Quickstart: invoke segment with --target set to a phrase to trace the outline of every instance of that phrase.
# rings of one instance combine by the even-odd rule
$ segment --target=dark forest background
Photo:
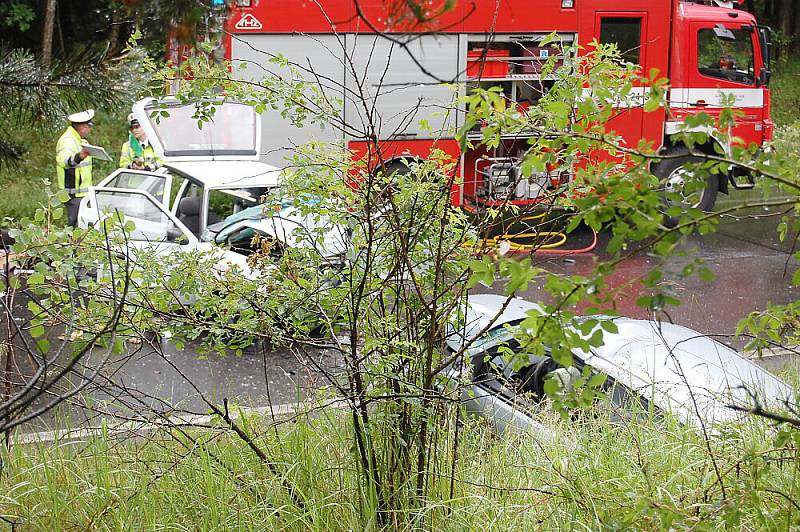
[[[172,32],[185,42],[193,42],[203,30],[203,25],[211,9],[211,0],[4,0],[0,5],[0,46],[6,48],[20,48],[33,51],[43,64],[48,64],[54,60],[69,60],[84,53],[88,48],[102,52],[105,57],[114,57],[124,49],[131,34],[137,28],[142,34],[141,42],[155,56],[163,56],[168,34]]]
[[[187,43],[202,40],[207,29],[208,16],[212,11],[212,0],[3,0],[0,4],[0,45],[6,48],[22,48],[33,51],[45,65],[54,59],[69,59],[83,52],[87,47],[102,48],[111,57],[123,50],[130,35],[137,27],[142,33],[142,42],[153,57],[163,56],[167,36],[171,32],[180,40]],[[740,7],[754,13],[762,24],[771,26],[775,30],[774,39],[779,55],[799,47],[797,35],[800,31],[800,0],[745,0]],[[416,0],[401,0],[408,3]]]

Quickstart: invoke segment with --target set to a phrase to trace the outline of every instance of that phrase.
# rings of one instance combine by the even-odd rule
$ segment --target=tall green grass
[[[392,518],[391,529],[482,530],[716,529],[787,530],[800,525],[797,450],[792,442],[773,447],[775,428],[755,420],[714,433],[706,443],[698,430],[667,423],[610,424],[599,416],[570,421],[548,420],[558,437],[552,443],[541,443],[528,433],[495,437],[481,422],[469,418],[461,428],[453,493],[450,489],[454,430],[444,427],[434,448],[428,494],[423,500],[408,500]],[[148,441],[117,443],[101,438],[82,443],[13,447],[3,455],[4,473],[0,482],[0,516],[23,530],[102,529],[125,530],[375,530],[375,502],[361,481],[345,414],[336,412],[280,428],[277,434],[252,418],[249,426],[283,478],[295,485],[305,505],[295,506],[280,481],[242,442],[220,433],[192,431],[192,441],[176,431],[159,433]]]
[[[800,127],[800,107],[798,103],[800,99],[800,57],[790,57],[777,63],[773,77],[770,84],[772,99],[772,116],[778,126],[791,126]]]

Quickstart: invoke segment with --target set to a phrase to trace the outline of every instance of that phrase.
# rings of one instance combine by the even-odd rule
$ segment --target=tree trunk
[[[57,0],[46,0],[42,35],[41,54],[41,61],[44,66],[49,66],[51,62],[52,57],[53,32],[56,13],[56,8]]]
[[[62,56],[65,56],[67,52],[66,50],[63,31],[61,20],[60,11],[57,5],[56,16],[56,25],[57,27],[60,46],[60,49]]]
[[[115,9],[112,14],[111,26],[108,37],[109,51],[109,56],[115,55],[119,48],[119,42],[121,34],[121,28],[123,21],[122,13],[120,9]]]
[[[784,37],[787,38],[791,37],[792,23],[793,18],[792,7],[791,7],[793,0],[780,0],[776,2],[776,21],[778,25],[778,29],[782,32]]]

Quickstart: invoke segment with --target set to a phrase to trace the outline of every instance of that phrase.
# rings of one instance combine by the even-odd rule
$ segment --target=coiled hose
[[[568,241],[568,235],[562,231],[527,231],[516,233],[506,231],[499,235],[479,240],[477,244],[480,249],[491,249],[490,253],[496,253],[504,242],[508,242],[508,249],[501,254],[512,253],[529,253],[534,252],[545,255],[566,255],[590,252],[596,247],[598,240],[597,232],[592,229],[593,237],[591,244],[583,248],[575,249],[558,249]],[[527,215],[521,218],[519,222],[526,222],[542,220],[547,216],[547,211],[537,214]],[[553,242],[541,242],[541,239],[555,237]]]

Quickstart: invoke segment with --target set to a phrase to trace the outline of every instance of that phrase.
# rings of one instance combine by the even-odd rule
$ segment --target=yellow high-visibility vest
[[[143,161],[145,165],[153,169],[162,165],[163,161],[160,156],[156,153],[151,144],[149,144],[143,147],[143,152],[140,157]],[[130,141],[126,141],[122,146],[119,164],[120,169],[130,167],[133,160],[137,158],[133,149],[131,146]]]
[[[88,188],[92,186],[92,156],[87,157],[75,165],[73,157],[82,151],[82,146],[85,142],[71,125],[62,135],[57,142],[56,152],[57,184],[60,189],[65,189],[71,196],[81,197],[86,195]]]

